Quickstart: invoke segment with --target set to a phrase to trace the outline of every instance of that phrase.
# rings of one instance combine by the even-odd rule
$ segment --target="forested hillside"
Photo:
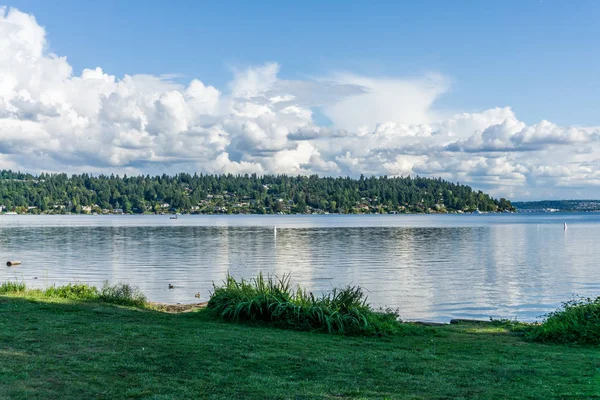
[[[567,211],[600,211],[600,200],[542,200],[544,201],[514,202],[513,204],[518,210],[523,211]]]
[[[107,213],[182,212],[205,213],[303,213],[308,212],[325,213],[370,213],[474,211],[495,211],[512,210],[512,204],[504,199],[496,200],[480,191],[474,191],[469,186],[447,182],[440,179],[401,177],[396,178],[376,177],[355,179],[311,176],[258,175],[228,175],[180,174],[173,176],[104,176],[53,174],[34,175],[4,170],[0,174],[0,205],[4,205],[4,211],[15,211],[21,213]]]

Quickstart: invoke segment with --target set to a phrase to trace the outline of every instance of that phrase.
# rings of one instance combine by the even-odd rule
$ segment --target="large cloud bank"
[[[183,86],[166,77],[143,75],[115,77],[98,68],[86,69],[78,75],[74,73],[66,58],[47,52],[46,30],[32,16],[13,9],[0,8],[0,167],[36,172],[151,173],[194,171],[217,173],[269,173],[338,175],[409,175],[434,176],[469,184],[498,196],[525,198],[566,198],[597,197],[600,193],[600,128],[560,127],[548,121],[526,126],[509,107],[451,115],[435,108],[435,100],[448,89],[446,77],[434,74],[414,79],[385,79],[345,74],[332,74],[328,78],[291,81],[278,78],[279,65],[273,63],[234,72],[229,87],[218,89],[195,79]],[[316,108],[331,120],[331,126],[318,126],[313,115]]]

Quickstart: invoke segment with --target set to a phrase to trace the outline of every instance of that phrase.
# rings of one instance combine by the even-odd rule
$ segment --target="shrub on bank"
[[[541,324],[532,327],[528,334],[531,339],[544,342],[595,344],[600,343],[600,296],[594,299],[590,298],[577,298],[567,302],[563,303],[562,308],[547,315],[545,321]]]
[[[264,277],[262,273],[248,281],[243,279],[239,281],[228,275],[220,288],[214,285],[214,291],[207,306],[216,316],[233,321],[258,321],[275,325],[282,328],[333,333],[379,335],[393,333],[399,329],[397,313],[389,311],[374,311],[366,302],[366,296],[359,286],[336,288],[330,292],[317,297],[298,287],[292,287],[289,274],[281,278],[270,276]]]
[[[99,299],[104,302],[122,305],[143,307],[146,303],[147,299],[144,293],[139,290],[139,288],[123,283],[118,283],[111,286],[108,281],[105,281],[103,286],[99,294]]]

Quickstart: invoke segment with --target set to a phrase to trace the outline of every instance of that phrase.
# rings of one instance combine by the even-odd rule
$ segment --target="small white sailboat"
[[[567,230],[567,225],[565,221],[564,224],[564,230]]]
[[[274,228],[273,232],[275,237],[277,234],[277,230],[276,226],[272,227]]]

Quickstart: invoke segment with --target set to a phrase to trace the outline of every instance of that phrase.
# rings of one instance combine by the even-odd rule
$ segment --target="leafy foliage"
[[[279,327],[301,330],[320,331],[329,333],[379,335],[392,333],[398,330],[398,314],[391,312],[376,312],[367,305],[364,293],[360,287],[336,288],[318,298],[299,287],[293,288],[290,282],[290,275],[285,275],[281,278],[270,276],[264,277],[261,272],[256,278],[238,281],[228,274],[221,287],[214,286],[214,291],[208,303],[208,309],[213,311],[218,317],[233,321],[258,321],[273,324]]]
[[[340,213],[400,211],[423,212],[429,209],[499,211],[512,209],[511,203],[504,199],[496,200],[480,191],[474,191],[468,186],[436,179],[417,177],[377,177],[353,179],[348,177],[289,176],[285,175],[228,175],[178,174],[174,176],[104,176],[53,174],[42,173],[38,176],[5,170],[0,172],[0,203],[10,210],[34,213],[45,212],[82,212],[84,208],[91,207],[96,211],[121,209],[126,213],[161,212],[167,210],[187,211],[192,210],[204,213],[227,212],[275,213],[282,212],[301,213],[310,209]]]
[[[538,341],[547,342],[600,344],[600,296],[594,299],[590,298],[576,298],[564,303],[562,308],[554,312],[550,313],[542,324],[534,326],[528,334],[528,337]]]

